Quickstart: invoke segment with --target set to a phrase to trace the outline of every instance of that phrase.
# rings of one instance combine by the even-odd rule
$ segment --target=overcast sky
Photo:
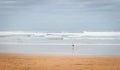
[[[53,31],[51,32],[57,31],[61,31],[76,32],[88,30],[91,31],[120,31],[120,0],[0,0],[0,30],[8,30],[13,31],[11,30],[28,31]]]

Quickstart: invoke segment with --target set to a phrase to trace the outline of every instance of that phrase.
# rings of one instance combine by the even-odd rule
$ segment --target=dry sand
[[[90,56],[84,55],[85,56],[81,55],[35,55],[19,54],[12,54],[4,53],[0,53],[0,70],[120,70],[120,56],[92,56],[88,55]]]

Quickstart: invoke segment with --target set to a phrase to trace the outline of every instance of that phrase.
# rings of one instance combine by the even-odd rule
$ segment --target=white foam
[[[92,32],[84,31],[79,33],[75,33],[63,32],[58,33],[52,32],[31,32],[17,31],[0,31],[0,36],[2,37],[3,36],[7,36],[5,37],[10,36],[12,37],[17,36],[23,36],[21,37],[25,36],[36,37],[41,37],[45,39],[120,39],[120,32]]]
[[[86,32],[85,30],[84,35],[93,36],[120,36],[120,32]]]

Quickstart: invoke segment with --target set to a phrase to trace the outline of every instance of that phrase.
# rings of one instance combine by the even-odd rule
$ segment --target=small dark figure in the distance
[[[74,54],[74,49],[75,45],[73,43],[72,46],[72,50]]]

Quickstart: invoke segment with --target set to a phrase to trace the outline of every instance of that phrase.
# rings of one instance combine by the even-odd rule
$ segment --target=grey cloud
[[[13,8],[17,6],[19,7],[19,6],[23,7],[24,6],[39,5],[45,5],[43,4],[47,5],[51,5],[49,4],[54,5],[69,5],[67,6],[72,5],[84,7],[99,7],[110,6],[119,5],[120,4],[120,0],[0,0],[0,6],[4,8],[5,6],[6,8],[6,6],[11,8],[12,6]]]
[[[33,29],[37,27],[39,28],[37,29],[44,28],[42,29],[53,28],[54,30],[54,26],[60,24],[61,24],[60,29],[65,28],[66,30],[66,26],[69,26],[70,29],[72,26],[75,26],[74,30],[77,26],[78,29],[86,28],[91,29],[96,28],[103,29],[111,29],[116,28],[119,30],[120,30],[119,27],[120,25],[114,25],[118,23],[119,23],[119,17],[116,17],[120,15],[119,14],[120,0],[0,0],[0,7],[4,7],[2,8],[0,8],[0,18],[3,18],[1,19],[0,20],[0,25],[5,29],[9,28],[12,29],[15,25],[19,27],[17,27],[15,29],[29,28]],[[26,26],[29,25],[29,27]],[[61,26],[64,25],[66,25],[65,26]],[[97,25],[96,26],[96,27],[93,26]],[[71,25],[70,27],[70,23]],[[18,26],[22,26],[20,27]]]

